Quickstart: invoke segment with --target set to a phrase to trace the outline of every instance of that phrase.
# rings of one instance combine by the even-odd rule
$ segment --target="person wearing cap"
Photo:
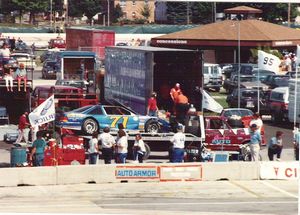
[[[16,75],[18,82],[18,91],[20,91],[20,87],[22,79],[24,82],[24,90],[26,93],[27,77],[27,72],[23,63],[20,63],[19,67],[16,71]]]
[[[274,154],[278,155],[277,156],[277,161],[280,161],[281,154],[283,145],[282,144],[282,140],[283,132],[279,131],[277,131],[275,137],[272,137],[268,143],[268,156],[270,161],[273,161]]]
[[[103,130],[103,134],[102,132],[98,137],[98,139],[101,143],[102,149],[102,154],[105,164],[111,164],[111,161],[113,157],[113,148],[116,142],[114,138],[110,133],[110,129],[109,127],[105,127]]]
[[[151,96],[148,101],[147,111],[147,115],[157,117],[158,110],[156,97],[157,97],[156,93],[154,91],[151,95]]]
[[[258,131],[262,133],[263,129],[264,131],[263,126],[263,122],[260,117],[260,114],[257,112],[253,114],[253,119],[250,121],[249,125],[250,123],[250,128],[251,126],[251,125],[256,124]]]
[[[262,141],[260,132],[258,130],[258,126],[256,124],[252,124],[250,127],[251,130],[250,135],[250,144],[249,142],[251,157],[252,161],[259,161],[259,157],[260,147],[261,141]]]
[[[183,127],[182,125],[178,125],[177,129],[177,133],[170,139],[170,142],[173,143],[172,155],[171,162],[175,163],[179,163],[183,162],[184,155],[185,141],[186,138],[184,133],[183,132]]]

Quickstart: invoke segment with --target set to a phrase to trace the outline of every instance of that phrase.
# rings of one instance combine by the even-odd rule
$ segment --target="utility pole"
[[[107,26],[110,26],[110,0],[107,0],[107,5],[108,3],[107,7],[108,11],[107,12],[107,22],[108,22]]]
[[[189,2],[187,2],[187,25],[191,24],[190,23],[189,12],[190,14],[189,9]]]
[[[288,27],[290,27],[290,21],[291,7],[291,3],[288,3]]]
[[[53,5],[53,0],[50,0],[50,18],[49,16],[50,20],[50,28],[52,31],[53,27],[52,23],[53,24],[52,22],[53,18],[52,19],[53,11],[53,7],[52,3]]]

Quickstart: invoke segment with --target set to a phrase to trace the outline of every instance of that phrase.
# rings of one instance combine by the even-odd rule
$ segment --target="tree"
[[[117,4],[114,9],[113,14],[113,22],[118,22],[118,19],[122,17],[123,16],[123,12],[121,7],[120,4]]]
[[[30,16],[29,23],[31,23],[31,24],[35,22],[35,14],[39,12],[46,12],[49,6],[49,2],[44,0],[34,0],[36,1],[28,0],[12,0],[14,7],[20,11],[20,15],[22,15],[21,11],[26,11],[30,12]]]
[[[205,24],[213,22],[213,13],[212,9],[213,7],[213,3],[203,3],[195,2],[191,4],[191,13],[192,11],[191,17],[192,23],[197,24]]]
[[[147,21],[151,15],[151,9],[148,4],[144,4],[143,8],[141,9],[140,13]]]
[[[92,17],[98,13],[102,11],[102,4],[101,6],[102,1],[100,0],[82,0],[80,1],[69,1],[69,16],[80,16],[84,15],[89,19],[90,25],[92,22]]]

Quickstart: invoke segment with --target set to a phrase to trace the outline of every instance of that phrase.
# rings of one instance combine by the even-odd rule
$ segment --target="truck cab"
[[[204,66],[203,77],[204,75],[204,88],[209,89],[213,89],[218,92],[219,92],[221,87],[222,87],[222,82],[223,80],[221,66],[220,68],[219,64],[213,64],[205,63]]]

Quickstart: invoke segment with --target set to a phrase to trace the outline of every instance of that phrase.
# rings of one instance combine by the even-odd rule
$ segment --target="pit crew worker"
[[[295,154],[295,158],[298,162],[299,158],[299,151],[300,135],[300,131],[297,129],[294,136],[294,146]]]
[[[122,129],[121,128],[118,132],[118,139],[116,144],[117,148],[116,153],[117,151],[116,159],[116,163],[121,163],[125,164],[126,163],[126,159],[128,151],[128,141],[126,132]]]
[[[250,122],[250,128],[251,126],[251,125],[256,124],[257,126],[257,130],[262,134],[264,134],[263,122],[261,118],[260,119],[260,114],[257,112],[253,114],[253,118]]]
[[[98,151],[99,153],[98,146],[98,133],[96,132],[94,132],[92,136],[92,138],[89,142],[89,147],[88,151],[89,155],[89,164],[97,164],[98,156]]]
[[[151,95],[151,96],[148,101],[147,111],[147,115],[157,117],[158,110],[156,97],[157,97],[156,93],[154,91]]]
[[[270,161],[273,161],[274,154],[278,155],[277,156],[277,161],[280,161],[280,158],[282,150],[283,144],[282,145],[282,140],[283,132],[279,131],[277,131],[276,134],[276,136],[271,138],[268,144],[268,156]]]
[[[101,143],[102,149],[102,154],[105,164],[111,164],[111,161],[113,157],[113,148],[115,144],[116,143],[114,138],[110,133],[110,129],[109,127],[105,127],[103,130],[103,134],[102,132],[98,137],[98,139]]]
[[[142,139],[141,135],[139,134],[137,134],[135,138],[135,140],[133,148],[134,159],[139,161],[139,163],[143,163],[143,158],[146,152],[146,150],[144,142]]]
[[[175,163],[179,163],[183,162],[184,155],[185,141],[186,138],[184,133],[183,132],[183,127],[182,125],[178,125],[177,129],[177,133],[172,137],[170,141],[173,143],[172,157],[171,162]]]
[[[179,92],[176,98],[176,102],[175,100],[176,106],[176,117],[178,122],[182,124],[184,124],[185,117],[188,111],[189,107],[189,102],[187,97],[181,92]]]
[[[262,140],[261,137],[261,135],[256,124],[252,124],[250,127],[251,130],[250,135],[250,149],[251,157],[252,161],[259,161],[260,144]]]
[[[29,130],[28,127],[30,125],[27,119],[28,113],[29,112],[25,112],[20,116],[19,120],[18,131],[19,132],[18,137],[15,143],[15,144],[19,144],[22,140],[23,138],[27,144],[28,138],[27,140]]]
[[[30,160],[33,161],[33,166],[43,166],[44,164],[44,152],[46,147],[46,143],[44,139],[42,137],[42,132],[38,132],[37,134],[37,138],[33,143],[33,148],[30,154]],[[34,155],[34,160],[33,158]]]

